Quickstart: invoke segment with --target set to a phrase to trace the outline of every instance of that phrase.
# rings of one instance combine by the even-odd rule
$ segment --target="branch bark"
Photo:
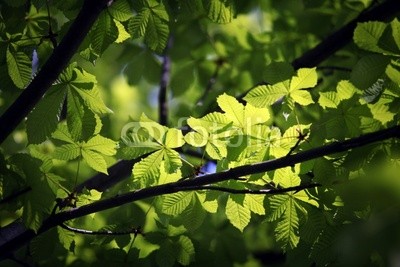
[[[60,43],[56,48],[37,75],[21,94],[5,112],[0,118],[0,145],[8,136],[28,114],[40,100],[46,92],[56,80],[61,72],[65,69],[73,56],[76,52],[101,12],[114,1],[110,0],[85,0],[81,9],[78,15],[70,27],[70,28]]]
[[[258,163],[236,167],[222,172],[210,174],[195,178],[141,189],[108,199],[102,200],[80,207],[58,213],[45,220],[37,233],[31,230],[27,230],[21,233],[13,239],[9,240],[0,245],[0,257],[20,247],[38,235],[69,220],[85,216],[89,214],[105,210],[143,199],[174,193],[185,190],[196,190],[200,187],[252,174],[270,171],[282,168],[327,155],[351,150],[372,143],[392,138],[400,138],[400,125],[390,128],[340,142],[336,142],[323,146],[280,158]],[[274,190],[270,190],[268,194],[273,194]],[[301,190],[306,188],[295,188]],[[284,193],[279,190],[278,193]]]

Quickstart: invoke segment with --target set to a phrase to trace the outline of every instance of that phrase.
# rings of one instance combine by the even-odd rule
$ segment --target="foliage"
[[[7,239],[0,239],[0,259],[9,264],[26,263],[43,266],[139,265],[184,266],[252,265],[260,267],[273,261],[271,255],[276,254],[277,265],[390,265],[398,243],[399,214],[397,204],[400,194],[399,180],[400,36],[399,8],[389,10],[381,20],[357,21],[357,14],[374,11],[378,1],[360,0],[324,1],[268,1],[204,0],[182,1],[147,0],[81,1],[7,1],[0,5],[0,110],[4,115],[11,104],[22,103],[17,109],[29,109],[26,120],[17,127],[18,118],[9,125],[1,125],[1,131],[13,132],[2,144],[0,160],[0,236],[7,234],[7,225],[14,221],[26,233],[23,238],[8,237],[22,243],[10,249]],[[95,9],[102,10],[79,46],[70,51],[60,51],[61,44],[68,41],[71,23]],[[319,55],[321,64],[312,67],[306,62],[296,69],[292,63],[317,45],[341,46],[330,42],[342,42],[351,44],[334,52]],[[350,39],[322,41],[336,28],[341,30],[354,17],[357,22]],[[73,53],[72,61],[59,73],[44,73],[47,62]],[[55,76],[44,95],[24,96],[37,83],[45,87],[44,79]],[[154,120],[156,104],[159,109],[159,121],[169,121],[167,126]],[[388,0],[381,5],[396,6],[393,0]],[[324,148],[341,147],[326,154]]]

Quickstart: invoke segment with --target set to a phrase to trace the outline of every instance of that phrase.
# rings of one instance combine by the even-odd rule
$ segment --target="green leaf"
[[[234,226],[242,232],[243,232],[244,228],[249,224],[251,216],[250,209],[237,202],[237,198],[239,198],[238,196],[234,195],[228,197],[228,200],[226,205],[226,209],[225,214],[226,212],[227,217],[233,226]]]
[[[287,88],[284,86],[283,81],[279,83],[274,85],[264,85],[258,86],[256,87],[247,94],[244,98],[244,100],[253,105],[256,107],[265,107],[269,106],[273,104],[282,97],[286,95],[288,92]]]
[[[395,42],[399,50],[400,50],[400,23],[398,19],[396,18],[394,18],[390,24],[392,29],[392,34]]]
[[[57,231],[59,238],[59,240],[64,248],[68,251],[70,252],[74,252],[75,244],[75,234],[72,232],[67,230],[60,227],[57,227]]]
[[[173,243],[168,239],[166,239],[160,244],[160,248],[157,252],[156,256],[156,260],[157,266],[164,267],[173,267],[176,259],[176,252],[174,249]]]
[[[104,137],[100,135],[96,135],[88,141],[84,143],[83,143],[82,147],[83,149],[87,149],[98,152],[104,155],[111,156],[113,156],[116,152],[116,142],[110,139]]]
[[[195,252],[194,246],[191,240],[186,236],[181,235],[176,243],[177,254],[176,257],[177,261],[184,266],[187,266],[194,260]]]
[[[363,92],[363,99],[368,103],[374,103],[378,101],[384,90],[384,80],[382,79],[378,79],[378,80]]]
[[[282,249],[285,250],[292,249],[296,247],[299,241],[299,218],[296,209],[294,201],[292,198],[288,198],[288,201],[284,204],[286,204],[286,208],[281,220],[277,224],[275,229],[275,233],[277,241],[281,244]]]
[[[386,24],[382,22],[366,22],[362,23],[358,23],[353,35],[354,42],[361,48],[373,52],[383,53],[384,51],[378,45],[379,40],[383,33],[386,27]]]
[[[194,192],[179,192],[177,193],[171,194],[164,197],[163,196],[162,212],[169,215],[173,215],[175,216],[180,214],[188,207],[192,200],[194,196]]]
[[[364,105],[360,106],[355,106],[350,103],[342,103],[337,108],[330,111],[329,117],[326,122],[326,131],[328,139],[333,138],[340,140],[342,140],[346,137],[355,137],[361,134],[361,117],[369,117],[371,113],[367,106]]]
[[[193,204],[188,206],[182,213],[180,217],[184,226],[188,231],[193,232],[199,228],[203,223],[206,216],[206,212],[198,199],[193,198]]]
[[[10,163],[24,176],[26,184],[32,189],[23,196],[24,205],[23,206],[22,219],[25,225],[29,228],[37,231],[41,225],[44,218],[49,214],[54,202],[55,196],[43,174],[40,169],[41,161],[33,158],[26,154],[15,154],[10,159]]]
[[[144,7],[137,15],[130,19],[129,23],[128,28],[129,33],[135,38],[145,37],[143,38],[147,46],[158,53],[162,53],[167,44],[169,33],[169,28],[168,24],[169,20],[169,16],[163,4],[159,4],[151,7]]]
[[[286,80],[290,80],[291,78],[295,73],[293,68],[292,65],[286,62],[273,62],[267,66],[264,72],[264,79],[270,84],[275,84],[280,82],[284,82]]]
[[[164,155],[163,151],[160,150],[153,153],[139,162],[134,165],[133,170],[133,175],[134,179],[138,181],[142,184],[145,185],[150,185],[147,183],[150,183],[156,180],[156,179],[159,175],[160,166]]]
[[[100,199],[102,194],[102,192],[100,192],[94,189],[88,190],[85,188],[79,196],[77,200],[77,206],[82,206],[90,204]]]
[[[209,132],[216,132],[227,126],[231,121],[223,114],[218,112],[213,112],[208,114],[201,118],[196,118],[190,117],[187,121],[188,125],[193,129],[198,132],[202,133]]]
[[[323,108],[337,108],[341,101],[344,100],[351,98],[355,93],[356,92],[356,88],[349,81],[343,80],[338,83],[336,90],[336,92],[328,91],[330,92],[321,92],[320,95],[318,102]]]
[[[182,131],[174,128],[169,128],[171,129],[168,129],[165,135],[165,139],[164,143],[166,147],[171,148],[177,148],[183,146],[185,143],[184,137],[183,136]]]
[[[36,106],[34,110],[28,115],[26,123],[28,140],[30,144],[37,144],[45,141],[47,137],[50,137],[52,133],[57,129],[58,118],[62,108],[62,104],[65,97],[65,91],[55,87],[49,89],[48,93],[44,96]]]
[[[250,104],[244,106],[238,102],[235,98],[224,93],[217,98],[217,102],[220,107],[225,113],[224,115],[233,122],[233,125],[238,127],[242,129],[246,134],[249,130],[252,125],[260,124],[264,123],[270,119],[270,111],[266,108],[259,108],[255,107]]]
[[[21,89],[25,87],[29,82],[31,79],[31,72],[32,68],[31,66],[31,62],[29,58],[25,53],[21,52],[11,52],[9,48],[8,48],[6,52],[6,62],[7,60],[8,73],[14,83],[17,87]]]
[[[218,104],[223,111],[225,112],[225,116],[230,120],[236,125],[242,125],[244,117],[244,114],[243,105],[238,102],[234,97],[228,96],[225,92],[222,96],[221,94],[217,99]]]
[[[130,3],[126,0],[119,0],[115,2],[107,9],[112,17],[119,21],[123,21],[122,22],[129,20],[133,15],[133,11],[131,9]]]
[[[101,154],[87,149],[82,149],[82,155],[83,159],[90,167],[99,172],[106,174],[108,174],[107,169],[107,164],[105,160]]]
[[[244,203],[243,203],[245,207],[247,207],[253,212],[260,215],[265,215],[265,209],[263,204],[265,196],[263,195],[258,195],[249,194],[245,195]]]
[[[216,213],[218,208],[218,202],[215,198],[215,200],[208,200],[206,199],[206,195],[207,194],[203,193],[196,192],[196,195],[200,203],[205,210],[210,213]]]
[[[118,29],[114,21],[108,12],[102,12],[94,25],[91,30],[90,35],[92,48],[96,54],[101,55],[113,42],[117,40],[118,36]]]
[[[102,114],[111,113],[111,110],[106,107],[101,97],[100,98],[100,93],[99,89],[95,86],[90,90],[82,89],[77,86],[79,86],[78,84],[74,84],[73,86],[76,91],[76,92],[82,99],[87,106],[95,113],[100,115]]]
[[[93,136],[95,132],[98,125],[98,121],[97,121],[94,113],[81,103],[80,97],[76,94],[69,90],[68,92],[67,111],[67,125],[72,137],[76,141],[86,140]]]
[[[52,135],[53,138],[63,141],[68,143],[75,144],[75,142],[70,133],[66,124],[59,123],[57,127],[57,129]]]
[[[286,195],[275,195],[269,198],[268,197],[268,201],[269,207],[266,220],[271,222],[277,220],[282,216],[286,209],[286,201],[287,203],[289,197]]]
[[[382,99],[383,100],[380,99],[379,101],[373,104],[369,104],[368,106],[372,115],[374,119],[378,120],[383,125],[385,125],[393,120],[396,114],[390,111],[388,103],[389,101]]]
[[[232,124],[228,118],[220,113],[215,112],[207,115],[200,119],[190,118],[187,121],[189,125],[195,132],[190,132],[185,135],[185,141],[191,145],[195,147],[201,147],[206,146],[206,151],[208,155],[212,158],[216,159],[220,159],[227,156],[227,151],[226,146],[228,139],[231,135],[230,125]]]
[[[213,21],[219,23],[227,23],[231,22],[234,17],[236,17],[236,1],[232,0],[215,0],[211,1],[203,0],[203,5],[206,11],[209,18]]]
[[[385,72],[388,77],[394,82],[399,85],[400,85],[400,68],[396,66],[393,64],[389,64],[387,67]]]
[[[290,83],[290,87],[289,91],[291,92],[302,89],[309,88],[316,86],[318,77],[317,76],[316,69],[315,67],[313,68],[302,68],[297,71],[297,75],[292,78]]]
[[[81,154],[81,148],[79,145],[75,144],[66,144],[56,148],[53,155],[54,158],[62,160],[68,160],[66,161],[72,160],[80,156]]]
[[[365,90],[373,85],[384,73],[387,67],[390,62],[390,58],[380,55],[369,55],[360,59],[354,67],[352,71],[350,80],[357,88]]]
[[[131,36],[127,31],[124,25],[120,22],[119,21],[115,21],[116,26],[118,29],[118,38],[114,41],[119,44],[131,38]]]
[[[130,159],[135,159],[141,156],[146,154],[160,149],[159,145],[155,146],[153,145],[155,144],[151,143],[147,146],[146,147],[144,143],[140,144],[125,144],[127,145],[126,147],[124,142],[123,144],[120,144],[120,145],[117,152],[117,157],[123,159],[129,160]]]
[[[320,96],[318,100],[319,105],[325,109],[326,108],[335,108],[339,105],[340,101],[340,100],[337,93],[335,92],[330,91],[328,92],[323,92],[319,93],[319,97]]]
[[[168,174],[169,173],[175,173],[182,165],[182,161],[178,152],[175,151],[170,149],[165,149],[164,152],[164,156],[165,168]]]

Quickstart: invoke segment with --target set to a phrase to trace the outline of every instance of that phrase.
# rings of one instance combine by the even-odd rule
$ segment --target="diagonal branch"
[[[0,245],[0,256],[4,255],[20,247],[38,235],[69,220],[88,215],[89,214],[105,210],[143,199],[174,193],[184,190],[196,190],[196,187],[206,186],[212,184],[252,174],[270,171],[290,166],[327,155],[351,150],[372,143],[392,138],[400,138],[400,125],[390,128],[340,142],[334,142],[330,144],[291,155],[254,164],[241,166],[217,173],[210,174],[195,178],[141,189],[114,197],[109,199],[102,200],[80,207],[58,213],[45,220],[37,233],[31,230],[27,230],[21,233],[16,237],[10,240],[7,240]],[[306,188],[297,188],[301,190]]]
[[[296,59],[292,62],[292,66],[296,69],[304,67],[312,67],[316,66],[342,48],[352,40],[353,33],[357,25],[356,23],[374,20],[388,20],[397,15],[400,11],[400,2],[397,0],[388,0],[376,7],[361,13],[358,17],[342,27],[337,31],[327,37],[315,47],[305,53],[300,57]]]
[[[111,0],[85,0],[81,9],[75,20],[62,40],[36,76],[27,87],[5,112],[0,118],[0,143],[2,143],[7,137],[29,113],[39,101],[65,68],[87,35],[90,29],[102,11],[114,1]]]

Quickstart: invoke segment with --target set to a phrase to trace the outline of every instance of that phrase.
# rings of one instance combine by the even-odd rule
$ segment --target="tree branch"
[[[210,78],[207,83],[207,85],[201,97],[196,101],[196,105],[198,105],[202,106],[204,103],[204,101],[207,96],[212,89],[217,80],[221,68],[225,62],[225,60],[221,58],[215,61],[216,66],[214,72]]]
[[[5,112],[0,118],[0,143],[2,143],[7,137],[29,113],[39,101],[55,81],[68,64],[71,58],[76,52],[96,20],[100,14],[106,7],[112,3],[112,0],[85,0],[79,13],[66,34],[39,72],[27,87]]]
[[[316,66],[342,48],[352,40],[354,30],[359,22],[363,22],[377,20],[388,20],[392,18],[400,12],[400,2],[397,0],[388,0],[376,7],[361,13],[359,16],[332,34],[327,37],[315,47],[305,53],[300,57],[296,59],[292,62],[292,66],[296,69],[304,67],[312,67]]]
[[[36,236],[66,221],[93,213],[116,207],[139,200],[157,196],[179,192],[185,189],[208,185],[252,174],[266,172],[282,168],[331,154],[343,152],[372,143],[385,140],[391,138],[400,138],[400,125],[390,128],[340,142],[336,142],[323,146],[276,159],[272,159],[264,162],[236,167],[222,172],[205,175],[195,178],[141,189],[114,197],[109,199],[102,200],[83,206],[66,211],[63,211],[52,216],[45,220],[37,233],[31,230],[27,230],[10,240],[8,240],[0,245],[0,256],[3,256],[7,252],[15,250]]]
[[[161,74],[160,85],[158,100],[159,106],[159,123],[164,126],[168,125],[168,118],[167,87],[169,83],[170,77],[170,70],[171,66],[170,57],[167,55],[173,41],[171,36],[170,36],[166,47],[162,56]]]

